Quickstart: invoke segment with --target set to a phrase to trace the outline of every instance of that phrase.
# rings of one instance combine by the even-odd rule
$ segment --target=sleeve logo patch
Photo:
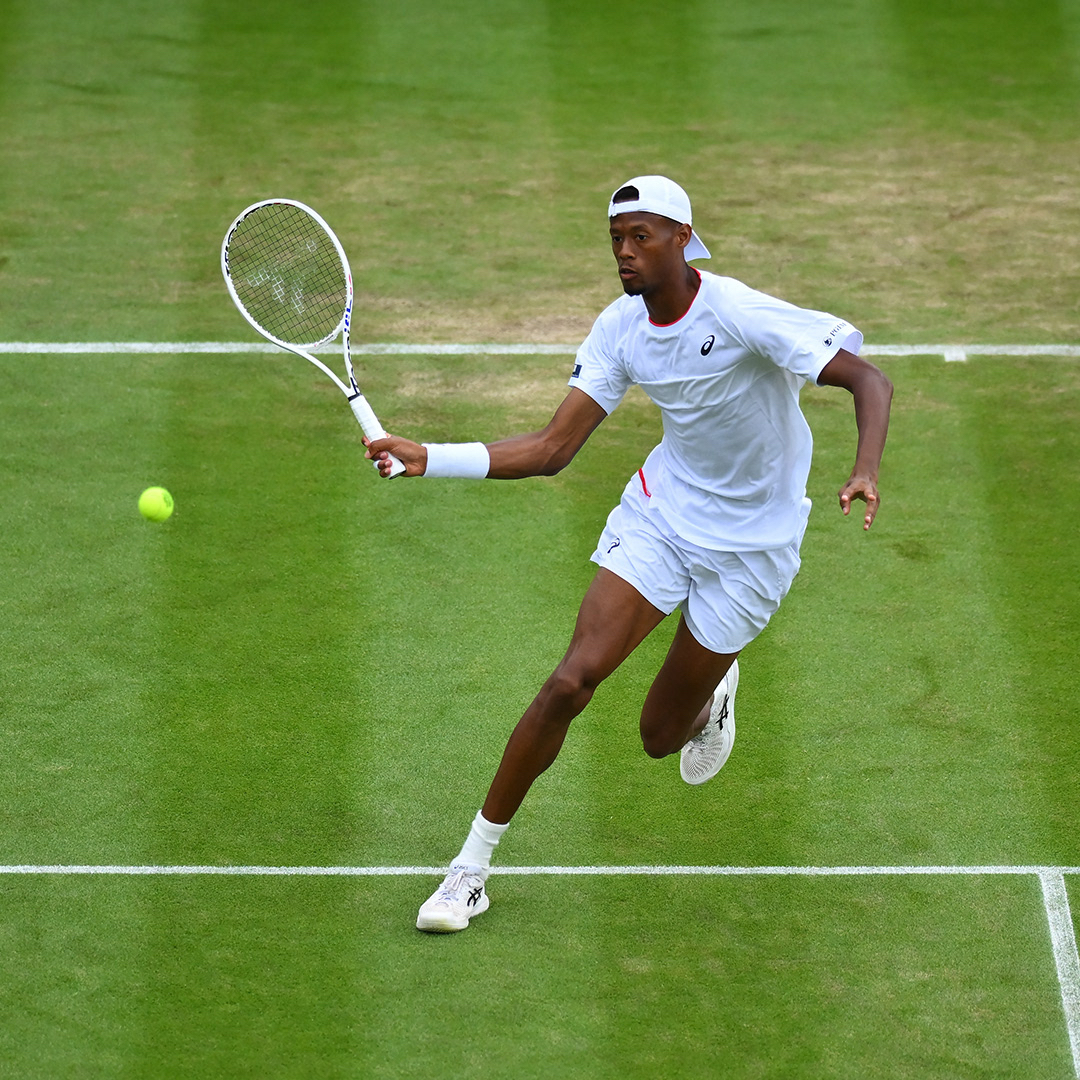
[[[579,362],[573,368],[571,378],[578,378],[581,372],[582,366]]]
[[[827,347],[832,345],[837,334],[843,329],[846,324],[845,322],[840,322],[829,332],[823,343]]]

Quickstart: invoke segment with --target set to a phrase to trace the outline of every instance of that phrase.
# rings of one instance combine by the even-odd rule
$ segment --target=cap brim
[[[684,257],[687,262],[697,259],[710,259],[712,255],[696,234],[692,229],[691,237],[684,250]]]

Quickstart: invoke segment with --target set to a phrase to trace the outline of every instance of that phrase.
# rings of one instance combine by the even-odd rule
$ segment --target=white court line
[[[0,354],[230,354],[279,353],[283,351],[277,346],[264,342],[82,342],[59,343],[0,342]],[[478,354],[501,355],[575,355],[577,345],[545,344],[429,344],[425,345],[389,343],[351,344],[352,355],[467,355]],[[341,344],[332,343],[312,350],[320,354],[341,353]]]
[[[278,347],[264,342],[0,342],[0,354],[42,355],[47,354],[242,354],[279,352]],[[865,356],[891,357],[912,356],[940,356],[948,362],[965,361],[970,357],[1040,356],[1074,358],[1080,357],[1080,345],[1038,345],[921,344],[911,345],[885,344],[865,344],[860,353]],[[482,343],[431,344],[353,343],[353,355],[575,355],[577,345],[532,343],[514,344]],[[315,351],[321,353],[337,353],[341,346],[332,343]]]
[[[1055,962],[1061,991],[1062,1004],[1068,1030],[1075,1072],[1080,1078],[1080,958],[1064,878],[1061,872],[1047,868],[1039,873],[1050,930]]]
[[[1053,875],[1080,874],[1080,867],[1057,867],[1010,865],[938,866],[760,866],[675,865],[601,865],[595,866],[498,866],[491,869],[493,875],[684,876],[902,876]],[[446,866],[271,866],[249,865],[162,865],[17,864],[0,866],[0,875],[210,875],[243,876],[415,876],[446,874]]]
[[[807,877],[1036,875],[1040,880],[1076,1076],[1080,1079],[1080,962],[1064,876],[1080,874],[1080,867],[1058,867],[1003,865],[947,866],[755,866],[745,867],[727,866],[630,865],[624,866],[514,866],[492,868],[493,875],[687,876],[803,876]],[[254,866],[172,865],[33,865],[0,865],[0,875],[247,876],[336,877],[442,876],[446,867],[406,866]]]

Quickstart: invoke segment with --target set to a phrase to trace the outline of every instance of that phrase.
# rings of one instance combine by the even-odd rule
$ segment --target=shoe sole
[[[488,909],[490,902],[485,892],[481,901],[468,917],[459,922],[453,919],[450,913],[446,913],[441,917],[437,915],[425,916],[423,912],[418,915],[416,926],[418,930],[431,933],[451,933],[458,932],[468,927],[470,919],[482,913]]]

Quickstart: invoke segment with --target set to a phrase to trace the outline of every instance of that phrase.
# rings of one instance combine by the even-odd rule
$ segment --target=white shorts
[[[654,606],[668,615],[680,607],[694,638],[712,652],[728,654],[739,652],[762,631],[786,595],[801,565],[799,550],[811,504],[804,499],[802,531],[794,543],[785,548],[764,551],[732,552],[703,548],[678,538],[661,516],[648,508],[649,501],[636,477],[627,484],[620,502],[611,512],[591,560],[630,583]]]

